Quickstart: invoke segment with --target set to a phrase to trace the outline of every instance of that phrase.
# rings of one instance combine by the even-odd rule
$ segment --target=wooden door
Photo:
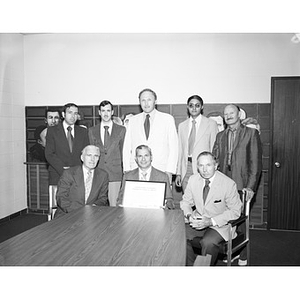
[[[271,95],[272,121],[271,134],[270,183],[268,217],[268,228],[273,229],[296,230],[300,230],[300,136],[300,77],[273,77],[271,80]]]

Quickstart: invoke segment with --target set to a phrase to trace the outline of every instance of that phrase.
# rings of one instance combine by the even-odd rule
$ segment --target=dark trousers
[[[211,266],[215,265],[218,256],[220,244],[224,241],[223,237],[214,229],[208,228],[202,230],[198,230],[194,229],[188,224],[186,224],[187,245],[186,258],[186,266],[193,266],[195,260],[197,255],[194,251],[193,246],[201,249],[201,255],[209,254],[212,256],[211,261]],[[196,245],[194,244],[196,240]],[[191,241],[194,240],[194,242]]]

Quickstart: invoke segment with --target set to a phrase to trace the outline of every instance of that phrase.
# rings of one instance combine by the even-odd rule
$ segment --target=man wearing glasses
[[[179,124],[178,131],[178,138],[179,142],[178,153],[179,153],[175,183],[177,187],[182,187],[182,191],[184,192],[188,182],[189,177],[193,174],[197,174],[197,168],[196,159],[200,152],[207,151],[211,152],[218,132],[218,128],[217,123],[213,120],[203,116],[203,101],[201,97],[197,95],[193,95],[187,99],[187,109],[189,117],[188,119]]]

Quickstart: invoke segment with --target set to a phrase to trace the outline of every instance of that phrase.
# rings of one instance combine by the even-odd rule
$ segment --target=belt
[[[188,162],[192,162],[192,157],[188,157]]]

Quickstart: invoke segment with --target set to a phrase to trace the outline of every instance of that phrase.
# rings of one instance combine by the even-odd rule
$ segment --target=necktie
[[[234,142],[235,134],[235,130],[233,131],[234,130],[229,130],[228,133],[228,155],[227,164],[230,168],[231,164],[232,153]]]
[[[150,122],[149,118],[150,120],[150,116],[151,115],[147,114],[145,119],[144,126],[146,137],[146,139],[148,139],[150,130]]]
[[[196,124],[195,126],[196,121],[194,120],[192,120],[192,126],[188,141],[188,155],[190,156],[192,155],[195,141],[196,133]]]
[[[205,179],[205,185],[203,189],[203,203],[205,204],[206,199],[210,189],[209,185],[210,181],[207,179]]]
[[[73,137],[71,133],[72,129],[71,125],[70,127],[69,125],[67,128],[68,132],[67,133],[67,138],[70,150],[71,154],[72,153],[73,141]]]
[[[91,190],[92,184],[92,171],[88,171],[87,173],[87,177],[85,183],[85,202],[86,202],[89,196]]]
[[[142,181],[147,181],[147,172],[143,172],[142,175]]]
[[[105,131],[104,136],[104,147],[106,148],[108,144],[109,136],[109,131],[108,133],[109,126],[104,126]]]

